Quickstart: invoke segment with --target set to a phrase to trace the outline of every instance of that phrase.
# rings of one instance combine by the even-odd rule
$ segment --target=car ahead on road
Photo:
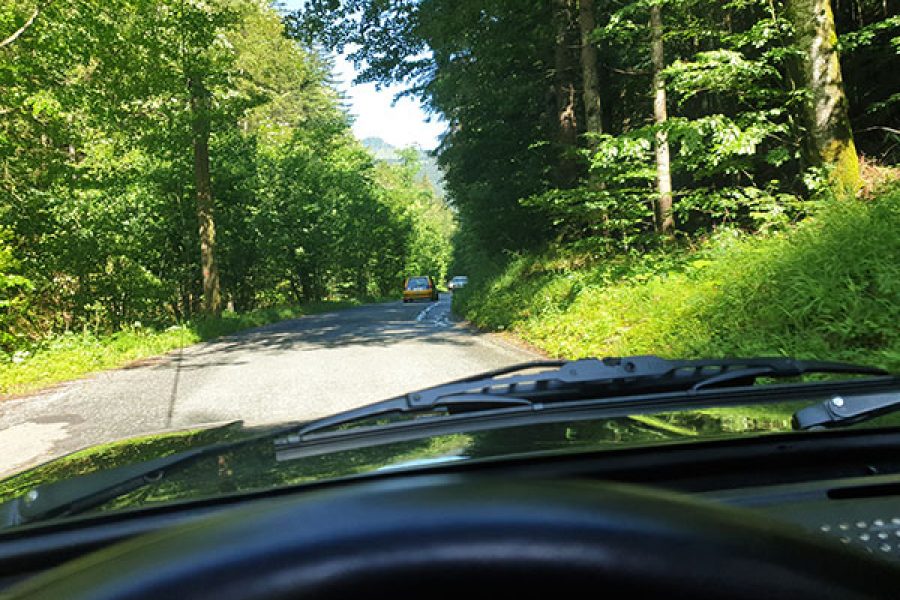
[[[896,598],[900,577],[900,421],[900,378],[871,367],[773,358],[675,361],[641,356],[529,363],[450,382],[316,420],[253,430],[236,424],[207,430],[164,434],[75,453],[0,482],[0,594],[5,598],[339,598],[378,595],[451,598],[497,593],[526,598],[560,597],[589,589],[627,598],[657,597],[755,599]]]
[[[448,289],[452,291],[466,286],[468,282],[468,276],[454,276],[448,283]]]
[[[407,278],[404,282],[402,297],[404,303],[413,302],[417,300],[426,300],[434,302],[438,301],[439,295],[434,279],[430,276],[417,276]]]

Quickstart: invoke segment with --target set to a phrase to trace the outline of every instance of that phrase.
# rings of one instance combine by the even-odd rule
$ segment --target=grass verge
[[[90,332],[77,334],[71,332],[51,338],[29,352],[19,352],[12,360],[0,364],[0,396],[28,393],[65,381],[75,379],[94,372],[121,367],[138,360],[160,355],[175,349],[252,328],[305,315],[347,308],[361,304],[357,301],[330,301],[299,306],[256,310],[244,313],[225,312],[220,317],[197,319],[180,326],[174,326],[164,330],[138,327],[129,328],[110,335],[96,335]]]
[[[788,230],[776,233],[750,235],[734,230],[722,230],[702,242],[663,249],[648,254],[622,256],[603,261],[557,252],[551,255],[518,257],[496,276],[480,279],[455,296],[456,309],[483,329],[506,330],[555,356],[571,357],[655,354],[671,358],[777,355],[858,362],[900,370],[900,186],[895,181],[870,201],[833,201],[822,206],[816,214]]]

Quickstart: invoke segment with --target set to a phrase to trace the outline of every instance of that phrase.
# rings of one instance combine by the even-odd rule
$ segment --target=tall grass
[[[627,355],[651,353],[672,357],[779,355],[864,362],[900,371],[900,185],[895,183],[871,201],[833,201],[790,230],[764,236],[724,230],[693,248],[666,249],[643,256],[620,257],[600,264],[579,267],[572,256],[522,257],[512,262],[501,274],[474,284],[456,298],[457,308],[478,325],[489,329],[508,329],[553,355],[569,357]]]

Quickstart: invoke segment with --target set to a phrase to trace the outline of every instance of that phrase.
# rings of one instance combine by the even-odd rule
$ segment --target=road
[[[100,373],[39,394],[0,402],[0,477],[88,446],[145,433],[239,419],[250,425],[302,420],[327,415],[437,383],[536,358],[533,354],[453,321],[450,311],[450,295],[444,293],[438,303],[405,305],[399,302],[372,305],[285,321],[187,348],[133,367]]]

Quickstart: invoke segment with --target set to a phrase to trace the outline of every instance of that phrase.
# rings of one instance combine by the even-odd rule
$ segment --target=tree
[[[194,157],[194,175],[196,194],[196,209],[199,228],[201,267],[203,291],[203,311],[209,314],[218,314],[221,310],[221,298],[218,265],[216,259],[216,232],[209,160],[210,119],[209,115],[210,105],[209,94],[198,75],[189,81],[192,130],[193,137],[192,141]]]
[[[849,105],[849,112],[854,134],[854,142],[859,153],[889,164],[896,164],[900,158],[900,126],[900,96],[897,92],[896,74],[900,68],[900,10],[897,3],[880,0],[856,0],[852,2],[833,2],[835,25],[839,38],[842,75]]]
[[[600,81],[597,48],[593,39],[593,35],[596,28],[595,0],[579,0],[579,8],[578,19],[581,36],[581,59],[583,96],[586,126],[588,134],[603,134],[603,124],[602,117],[603,111],[600,93]],[[597,145],[589,140],[589,146],[593,147]]]
[[[231,4],[223,0],[209,3],[182,2],[178,21],[181,37],[180,71],[186,83],[193,156],[193,169],[199,242],[202,289],[202,308],[205,313],[215,315],[221,311],[221,296],[219,270],[216,255],[216,236],[215,211],[210,169],[210,130],[214,119],[215,97],[209,87],[226,85],[235,60],[234,52],[216,41],[223,32],[241,19],[248,11],[249,5]],[[221,108],[225,103],[219,102]]]
[[[558,181],[561,187],[572,187],[578,176],[578,166],[575,155],[579,128],[579,122],[577,114],[577,100],[576,75],[577,63],[572,50],[574,46],[575,0],[553,0],[555,36],[554,59],[554,88],[556,99],[557,123],[557,142],[560,146],[561,158]]]
[[[702,233],[726,223],[750,230],[782,226],[802,216],[812,205],[803,202],[815,192],[808,154],[806,118],[801,117],[808,82],[790,84],[788,62],[797,52],[782,0],[633,0],[613,2],[590,0],[310,0],[298,18],[331,47],[351,46],[366,81],[402,82],[451,123],[439,152],[462,230],[457,237],[472,249],[473,262],[497,262],[486,258],[561,243],[594,248],[631,250],[659,242],[658,232]],[[893,156],[897,151],[892,124],[900,104],[889,74],[899,67],[895,47],[900,21],[881,0],[857,0],[839,5],[842,22],[850,24],[841,46],[855,48],[851,113],[865,128],[867,145]],[[867,78],[855,75],[868,68]]]
[[[805,107],[805,123],[808,133],[806,145],[806,157],[810,164],[829,168],[832,185],[837,192],[843,194],[854,194],[861,184],[858,159],[848,112],[848,102],[844,89],[833,14],[830,0],[786,0],[786,14],[794,30],[797,58],[795,77],[799,86],[808,89],[809,97]]]
[[[660,2],[653,2],[650,6],[651,58],[653,72],[654,120],[657,128],[655,133],[657,197],[655,203],[655,222],[657,230],[663,233],[670,233],[675,225],[672,210],[672,188],[668,134],[666,130],[667,113],[666,98],[666,86],[663,72],[665,68],[663,34],[663,27]]]
[[[8,244],[8,232],[0,229],[0,352],[14,349],[16,340],[12,333],[21,315],[21,307],[26,301],[25,292],[32,290],[32,284],[29,280],[18,274],[19,266]]]
[[[809,165],[828,167],[837,179],[853,179],[853,144],[889,163],[899,156],[895,125],[900,105],[893,75],[900,69],[900,16],[882,0],[837,2],[833,25],[824,0],[602,0],[309,0],[291,22],[291,39],[276,11],[259,0],[8,0],[0,8],[0,230],[9,231],[0,251],[0,321],[31,336],[73,327],[111,330],[136,322],[166,324],[227,303],[241,309],[291,302],[391,292],[407,269],[440,272],[447,268],[447,235],[457,224],[455,258],[469,274],[498,267],[513,253],[564,245],[595,259],[650,249],[674,220],[683,235],[704,235],[723,224],[750,232],[791,223],[812,207]],[[318,46],[347,47],[361,68],[361,80],[384,84],[401,81],[450,124],[438,150],[453,211],[420,185],[415,165],[378,165],[354,139]],[[839,32],[845,91],[832,34]]]

